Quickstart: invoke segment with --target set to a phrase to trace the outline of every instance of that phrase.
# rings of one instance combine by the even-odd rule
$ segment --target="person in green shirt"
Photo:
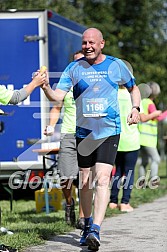
[[[36,87],[43,85],[46,81],[46,74],[43,72],[38,71],[34,76],[31,82],[25,87],[18,90],[9,90],[4,86],[6,85],[0,85],[0,103],[4,105],[12,104],[15,105],[24,100],[31,94]],[[10,251],[17,252],[18,250],[14,248],[7,246],[3,244],[0,244],[0,251]],[[4,111],[2,110],[0,110],[1,115],[3,115]]]
[[[130,95],[128,91],[124,87],[120,86],[118,93],[118,97],[120,110],[121,120],[121,130],[120,139],[117,152],[115,164],[116,168],[116,172],[112,178],[111,191],[109,207],[112,209],[119,208],[123,212],[129,212],[133,211],[133,207],[129,203],[134,181],[134,175],[135,167],[138,156],[138,152],[140,148],[140,135],[137,124],[132,125],[128,125],[127,120],[127,115],[130,113],[132,105]],[[162,112],[158,111],[148,115],[144,114],[141,105],[140,112],[140,119],[143,123],[153,118],[155,118]],[[123,187],[123,192],[120,205],[118,203],[118,195],[120,190],[121,184]]]
[[[160,161],[160,156],[157,148],[158,138],[158,122],[163,120],[167,118],[167,110],[163,112],[161,110],[157,110],[154,100],[160,93],[161,92],[159,84],[155,82],[152,81],[145,84],[150,88],[150,94],[148,98],[146,98],[142,99],[142,104],[144,112],[144,113],[148,115],[152,113],[157,111],[159,112],[159,116],[155,118],[151,119],[147,122],[140,122],[138,126],[140,134],[140,146],[141,163],[139,167],[139,178],[142,178],[141,182],[140,180],[140,185],[144,187],[146,186],[146,179],[147,165],[150,163],[150,178],[152,185],[159,185],[160,179],[158,175],[158,169]],[[150,158],[150,162],[149,161]]]
[[[47,126],[44,132],[45,135],[52,135],[54,132],[54,128],[59,119],[62,107],[64,108],[63,121],[61,127],[61,131],[60,148],[58,162],[58,169],[60,173],[61,183],[63,193],[66,200],[65,217],[66,223],[70,225],[75,225],[76,218],[75,215],[75,204],[74,200],[72,196],[72,185],[75,184],[78,188],[78,176],[79,170],[77,161],[76,138],[75,140],[76,124],[76,107],[75,102],[73,96],[73,88],[67,94],[64,99],[62,106],[55,106],[50,110],[49,134],[47,131]],[[79,204],[79,218],[76,227],[80,229],[84,228],[84,216],[82,210],[81,204]],[[83,51],[79,51],[74,53],[74,61],[84,56],[82,52]]]

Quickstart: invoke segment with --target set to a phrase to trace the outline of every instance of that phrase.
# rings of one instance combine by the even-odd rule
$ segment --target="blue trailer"
[[[61,73],[69,62],[72,60],[73,53],[81,48],[81,37],[85,27],[67,19],[51,11],[45,10],[40,11],[27,11],[5,12],[0,12],[0,31],[1,35],[0,42],[0,84],[6,85],[8,89],[19,89],[31,81],[32,73],[43,65],[46,65],[50,74],[50,83],[52,84],[58,81]],[[43,132],[45,127],[48,123],[49,118],[48,113],[50,109],[50,105],[43,92],[39,87],[27,99],[17,106],[11,105],[6,106],[0,105],[0,109],[8,113],[8,116],[0,116],[0,172],[9,171],[14,171],[18,169],[33,169],[36,167],[41,167],[41,160],[38,159],[38,155],[31,150],[40,146],[36,145],[32,145],[36,142],[46,142]]]

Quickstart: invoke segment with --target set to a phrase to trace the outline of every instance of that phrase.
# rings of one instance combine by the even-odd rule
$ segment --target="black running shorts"
[[[98,140],[94,140],[86,138],[76,138],[77,147],[77,151],[78,165],[81,168],[88,168],[93,166],[97,163],[104,163],[114,165],[118,146],[120,135],[115,135],[107,138],[100,139]]]

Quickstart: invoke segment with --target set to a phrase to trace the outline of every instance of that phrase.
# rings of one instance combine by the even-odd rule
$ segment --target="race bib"
[[[108,104],[108,99],[106,98],[84,98],[82,99],[83,111],[83,116],[86,117],[103,117],[107,115],[108,113],[107,114]]]

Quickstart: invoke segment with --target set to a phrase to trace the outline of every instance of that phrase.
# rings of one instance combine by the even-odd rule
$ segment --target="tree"
[[[0,10],[6,10],[11,8],[15,8],[20,10],[33,9],[50,9],[70,19],[88,27],[96,27],[102,31],[106,42],[104,53],[116,56],[126,60],[132,64],[137,84],[150,81],[151,80],[158,82],[161,87],[162,93],[160,99],[165,109],[167,106],[167,96],[163,95],[167,92],[167,76],[166,72],[167,66],[166,56],[167,46],[167,25],[167,0],[139,0],[134,2],[134,0],[35,0],[0,0]]]
[[[134,0],[117,0],[105,1],[85,0],[83,8],[85,14],[83,19],[85,24],[88,26],[94,26],[102,30],[106,41],[105,52],[116,56],[126,60],[131,63],[136,78],[137,84],[150,81],[151,80],[158,82],[160,84],[162,92],[159,98],[164,105],[164,110],[167,105],[167,96],[164,96],[164,93],[167,93],[167,76],[166,71],[167,67],[166,58],[167,41],[163,35],[162,28],[167,21],[167,4],[165,0],[137,0],[134,5]]]

